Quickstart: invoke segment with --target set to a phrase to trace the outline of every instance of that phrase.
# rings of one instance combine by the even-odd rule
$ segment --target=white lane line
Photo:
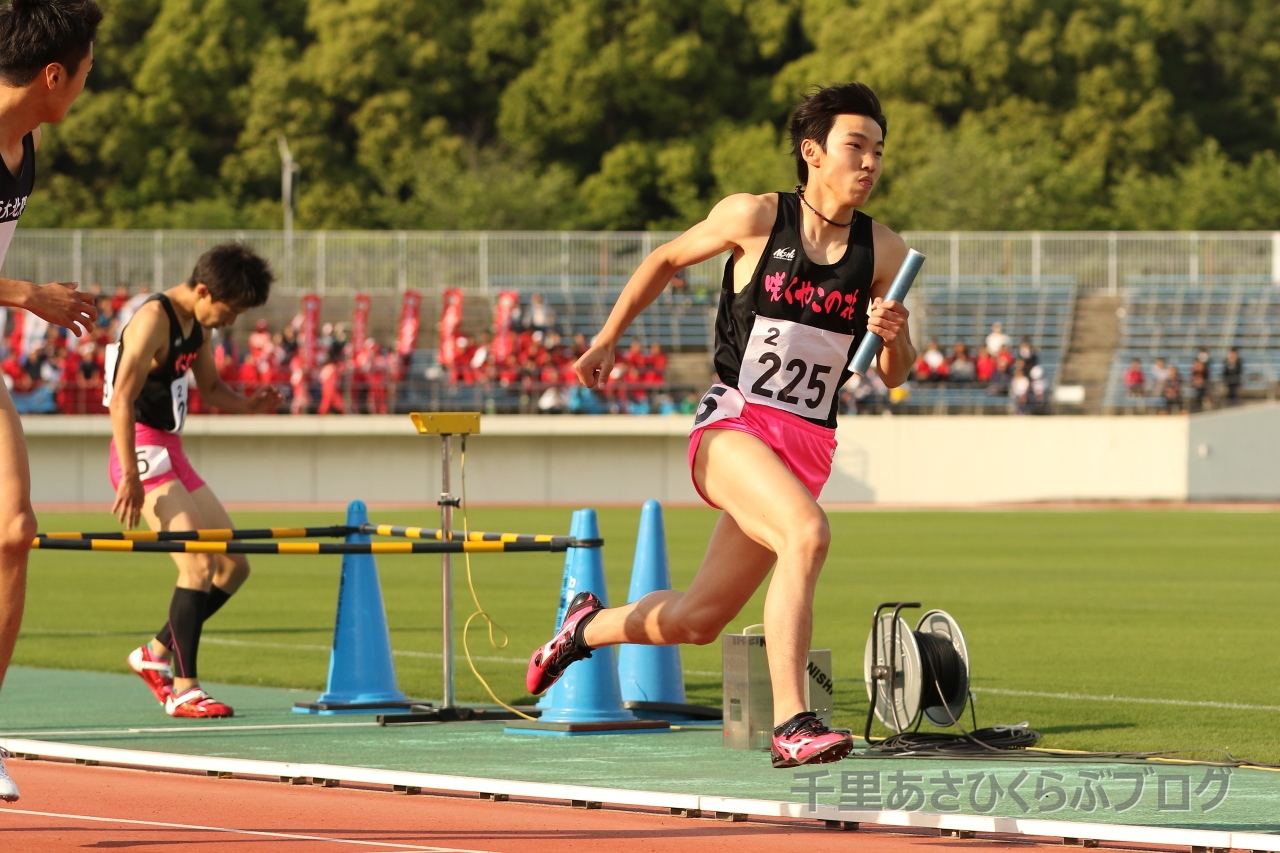
[[[330,652],[332,647],[327,645],[278,643],[238,640],[204,635],[201,639],[202,644],[295,650]],[[521,658],[473,655],[472,660],[482,662],[528,665],[528,658]],[[392,650],[393,656],[412,658],[442,659],[443,655],[439,653],[404,650]]]
[[[1260,711],[1280,711],[1280,706],[1225,702],[1117,696],[1112,694],[1100,695],[1058,692],[1027,691],[998,688],[975,688],[974,693],[1084,701],[1131,703],[1233,710]],[[236,646],[317,651],[330,651],[330,646],[288,644],[240,640],[205,636],[202,643]],[[492,656],[472,656],[474,661],[527,665],[528,659]],[[393,650],[393,656],[440,659],[442,654],[407,650]],[[719,677],[723,674],[718,671],[684,670],[685,675],[704,677]],[[837,678],[835,682],[864,683],[862,679]]]
[[[38,736],[68,736],[114,734],[181,734],[185,732],[213,731],[234,732],[257,730],[328,729],[342,727],[375,727],[379,724],[375,720],[366,722],[323,722],[290,724],[238,725],[230,724],[222,725],[150,727],[136,727],[109,729],[83,729],[79,730],[0,732],[0,737],[28,738]]]
[[[1082,701],[1133,703],[1206,708],[1225,710],[1280,711],[1280,706],[1225,702],[1151,698],[1085,694],[1011,690],[999,688],[973,688],[975,693]],[[329,650],[328,646],[307,646],[205,637],[201,642],[288,649]],[[473,656],[473,660],[494,663],[527,664],[527,659],[519,658]],[[442,654],[434,653],[395,650],[393,656],[442,658]],[[685,675],[704,677],[719,677],[723,674],[718,671],[684,670]],[[837,682],[865,683],[860,678],[848,679],[836,679]]]
[[[1002,695],[1084,701],[1131,703],[1163,705],[1183,707],[1197,707],[1230,710],[1268,711],[1280,711],[1280,706],[1210,701],[1185,700],[1081,694],[1078,693],[1027,691],[983,687],[985,688],[974,688],[974,692]]]
[[[426,853],[493,853],[493,851],[484,851],[462,848],[413,845],[379,841],[370,841],[252,830],[161,822],[46,812],[11,808],[3,808],[0,814],[9,813],[92,822],[143,826],[244,835],[301,841],[305,840],[380,848],[385,851],[390,850],[422,851]]]

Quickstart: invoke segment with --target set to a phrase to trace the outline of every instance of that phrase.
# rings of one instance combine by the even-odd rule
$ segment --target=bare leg
[[[17,639],[24,609],[28,559],[31,543],[37,531],[37,525],[30,499],[30,471],[21,423],[7,390],[0,384],[0,519],[4,522],[0,527],[0,685],[2,685]]]
[[[662,645],[690,643],[704,645],[715,641],[724,627],[737,615],[759,586],[774,563],[775,555],[746,536],[726,512],[718,520],[700,569],[685,593],[669,590],[650,593],[634,603],[601,611],[588,625],[584,633],[584,642],[593,647],[623,643]]]
[[[143,509],[143,516],[152,530],[190,530],[205,527],[203,515],[195,499],[178,480],[172,480],[147,493]],[[171,553],[178,569],[177,587],[208,592],[218,568],[218,555],[190,553]],[[174,692],[178,695],[199,685],[198,679],[174,678]],[[153,652],[166,658],[170,656],[170,651],[154,640],[151,644]]]
[[[242,554],[219,554],[215,556],[215,565],[211,583],[229,594],[236,593],[250,575],[250,569],[247,557]],[[220,501],[206,484],[190,494],[200,513],[201,527],[230,529],[235,526]]]
[[[604,610],[589,623],[583,638],[590,646],[627,642],[662,644],[681,642],[710,643],[758,588],[776,554],[777,564],[765,602],[765,632],[774,697],[775,726],[804,710],[804,685],[811,634],[813,597],[831,537],[824,511],[769,447],[753,435],[729,430],[712,430],[702,437],[693,472],[705,494],[727,511],[718,524],[699,572],[687,593],[657,592],[625,607]]]

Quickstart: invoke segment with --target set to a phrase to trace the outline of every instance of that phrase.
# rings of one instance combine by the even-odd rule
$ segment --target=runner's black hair
[[[267,301],[274,276],[267,261],[245,245],[235,241],[215,246],[207,251],[199,258],[187,283],[192,287],[202,283],[208,288],[214,301],[236,306],[241,310],[261,306]]]
[[[12,87],[27,86],[48,64],[61,64],[73,78],[78,73],[81,62],[87,57],[104,14],[95,0],[11,0],[0,6],[0,80]]]
[[[811,92],[797,107],[790,124],[790,134],[793,154],[796,160],[798,178],[802,184],[807,184],[808,166],[801,155],[801,144],[806,139],[814,139],[825,152],[828,137],[838,115],[866,115],[879,125],[883,136],[887,134],[887,122],[876,94],[865,84],[854,82],[822,87]]]

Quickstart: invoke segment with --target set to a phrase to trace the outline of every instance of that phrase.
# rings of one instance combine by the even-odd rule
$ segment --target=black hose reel
[[[921,716],[939,728],[958,725],[969,698],[969,656],[963,635],[955,619],[943,610],[926,611],[913,632],[900,614],[904,609],[921,607],[919,602],[886,602],[876,608],[864,658],[864,676],[869,702],[864,735],[870,744],[873,716],[889,729],[901,734],[916,725]]]

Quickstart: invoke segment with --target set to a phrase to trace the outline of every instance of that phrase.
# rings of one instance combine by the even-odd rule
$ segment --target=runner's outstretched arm
[[[715,206],[705,220],[693,226],[674,240],[657,248],[644,259],[625,286],[601,331],[588,351],[574,365],[579,382],[589,388],[607,380],[614,363],[614,351],[623,334],[640,313],[658,297],[679,270],[708,259],[730,249],[740,252],[740,241],[763,231],[766,235],[773,224],[773,214],[762,197],[743,193],[728,196]]]
[[[39,285],[19,280],[0,278],[0,305],[12,306],[28,310],[51,323],[66,328],[79,337],[93,329],[98,314],[92,293],[79,292],[76,282]]]

